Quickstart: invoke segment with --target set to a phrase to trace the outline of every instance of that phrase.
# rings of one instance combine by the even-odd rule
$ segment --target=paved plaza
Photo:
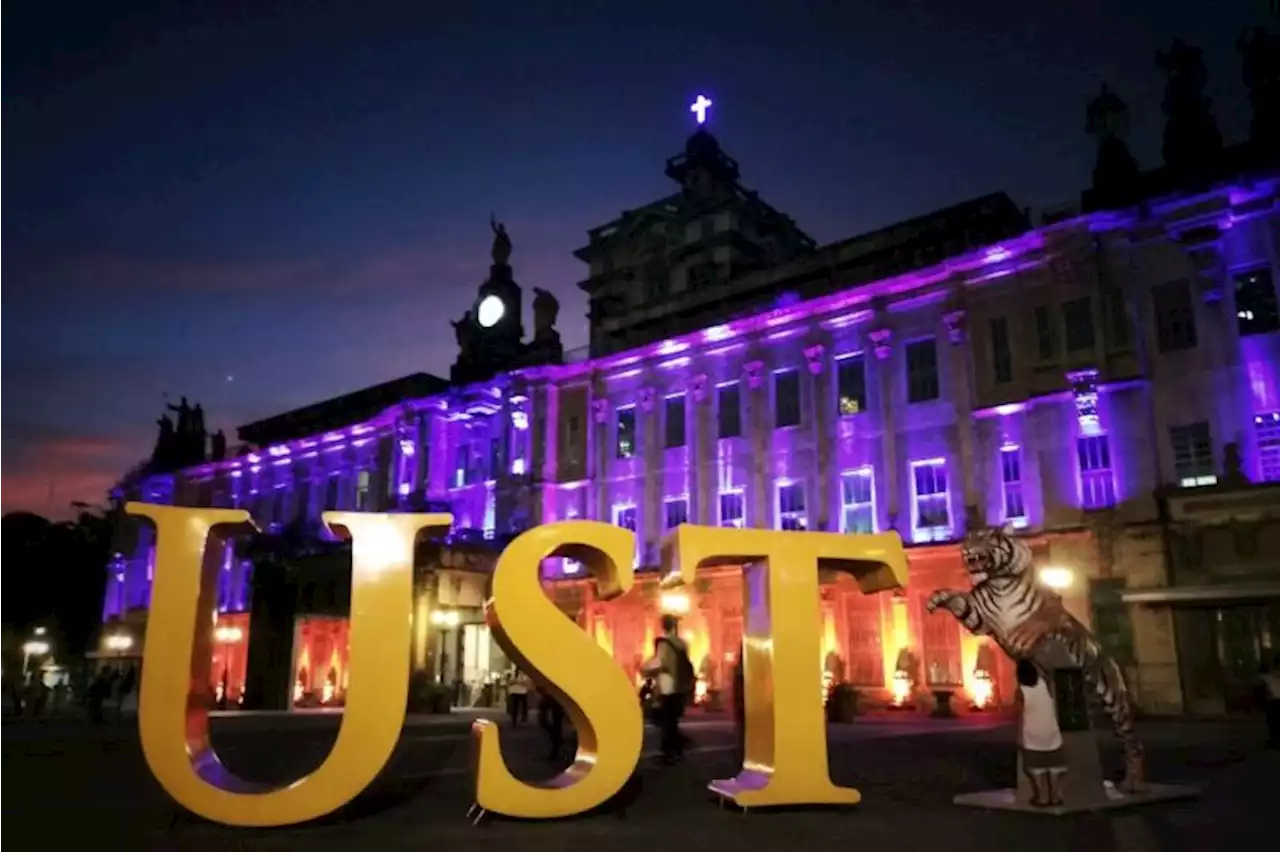
[[[863,850],[1075,850],[1131,852],[1250,849],[1271,833],[1280,755],[1261,751],[1262,727],[1256,722],[1158,722],[1144,725],[1152,779],[1200,784],[1204,794],[1196,801],[1135,810],[1064,818],[979,811],[953,806],[953,795],[1012,784],[1015,763],[1011,730],[997,721],[974,718],[946,721],[904,716],[864,720],[831,729],[831,764],[836,781],[859,787],[865,801],[854,809],[737,813],[718,808],[704,791],[708,780],[732,774],[731,729],[720,720],[696,721],[688,727],[697,747],[685,765],[662,770],[652,759],[642,763],[643,792],[623,820],[607,813],[552,823],[524,823],[491,818],[476,828],[467,823],[469,738],[466,718],[410,719],[386,776],[342,813],[307,826],[270,830],[232,830],[185,815],[160,791],[143,762],[135,728],[128,722],[99,726],[67,721],[6,720],[3,733],[4,835],[18,850],[76,839],[113,852],[131,850],[418,850],[465,842],[466,848],[651,850],[659,843],[664,852],[729,844],[748,849]],[[266,715],[215,719],[214,739],[226,763],[244,776],[266,781],[293,779],[320,761],[332,742],[338,720],[335,716],[286,717]],[[512,770],[529,779],[554,769],[541,760],[541,732],[532,727],[503,737]],[[1104,757],[1114,766],[1118,753],[1104,737]],[[651,730],[645,748],[654,749]]]

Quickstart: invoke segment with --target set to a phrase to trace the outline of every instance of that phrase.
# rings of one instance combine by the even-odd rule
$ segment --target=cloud
[[[25,423],[5,423],[3,442],[3,474],[0,480],[0,510],[7,512],[15,510],[34,511],[56,519],[74,514],[71,501],[100,503],[121,475],[148,452],[145,435],[135,442],[100,435],[72,434]]]

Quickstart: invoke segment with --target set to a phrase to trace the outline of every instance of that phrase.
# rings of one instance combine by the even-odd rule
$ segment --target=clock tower
[[[522,288],[513,280],[510,262],[512,242],[503,224],[497,222],[491,217],[490,223],[494,236],[491,252],[492,262],[488,279],[480,285],[475,302],[461,319],[453,322],[459,348],[458,358],[451,369],[451,378],[456,384],[483,380],[520,362],[524,353],[522,314]]]

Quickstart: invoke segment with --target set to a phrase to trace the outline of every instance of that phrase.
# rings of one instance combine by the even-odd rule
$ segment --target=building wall
[[[958,541],[971,525],[1010,523],[1047,541],[1037,558],[1076,569],[1073,611],[1090,624],[1095,584],[1162,585],[1170,581],[1158,540],[1157,489],[1180,483],[1170,428],[1201,422],[1210,424],[1211,474],[1220,477],[1234,443],[1245,475],[1256,482],[1265,472],[1258,419],[1280,411],[1275,372],[1280,358],[1280,331],[1240,336],[1234,275],[1262,267],[1280,281],[1275,178],[1236,188],[1152,206],[1145,217],[1100,214],[1059,224],[917,271],[585,363],[530,369],[432,399],[407,401],[368,423],[186,472],[150,486],[149,500],[243,506],[264,526],[317,515],[322,508],[380,510],[446,503],[454,513],[458,535],[490,537],[551,520],[586,517],[635,527],[638,567],[652,567],[670,522],[899,532],[910,546],[941,545],[955,564]],[[1131,679],[1145,704],[1175,710],[1181,694],[1168,611],[1133,609]],[[147,604],[150,564],[146,542],[110,574],[107,618]],[[1162,344],[1156,289],[1186,280],[1196,344],[1172,349]],[[907,633],[916,644],[941,633],[912,608]],[[886,660],[897,653],[892,610],[882,618]],[[579,566],[557,559],[548,577],[574,577]],[[1091,444],[1094,473],[1082,476],[1082,439]],[[246,607],[243,593],[227,595],[228,610]],[[912,580],[928,587],[936,578],[921,568]]]

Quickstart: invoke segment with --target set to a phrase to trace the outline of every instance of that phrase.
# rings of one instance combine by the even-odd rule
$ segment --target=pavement
[[[640,764],[644,789],[623,820],[611,813],[537,824],[491,817],[475,828],[465,818],[469,800],[470,717],[410,717],[387,772],[363,795],[340,812],[309,825],[269,830],[230,829],[195,818],[174,805],[149,775],[130,720],[104,725],[55,720],[6,720],[3,729],[4,835],[20,849],[72,839],[112,852],[128,850],[309,850],[423,850],[437,844],[464,843],[468,847],[543,850],[605,846],[618,852],[662,845],[665,852],[729,843],[747,849],[983,850],[1134,852],[1248,849],[1274,833],[1275,788],[1280,776],[1280,753],[1261,751],[1262,725],[1254,721],[1205,723],[1155,722],[1143,725],[1152,780],[1199,784],[1204,792],[1196,801],[1064,818],[973,810],[952,805],[954,794],[1012,785],[1016,762],[1010,729],[999,719],[977,716],[941,721],[906,715],[862,719],[828,729],[833,780],[859,788],[864,801],[854,808],[759,811],[744,815],[719,808],[704,789],[710,780],[734,774],[731,725],[718,719],[691,720],[685,729],[695,743],[686,764],[666,769],[649,758]],[[287,783],[319,764],[333,742],[339,715],[230,714],[213,720],[213,741],[225,764],[246,778]],[[557,770],[542,760],[542,733],[531,727],[503,734],[504,753],[515,774],[532,780]],[[1119,768],[1119,751],[1107,736],[1100,737],[1105,766]],[[649,730],[645,752],[653,754],[655,741]]]

